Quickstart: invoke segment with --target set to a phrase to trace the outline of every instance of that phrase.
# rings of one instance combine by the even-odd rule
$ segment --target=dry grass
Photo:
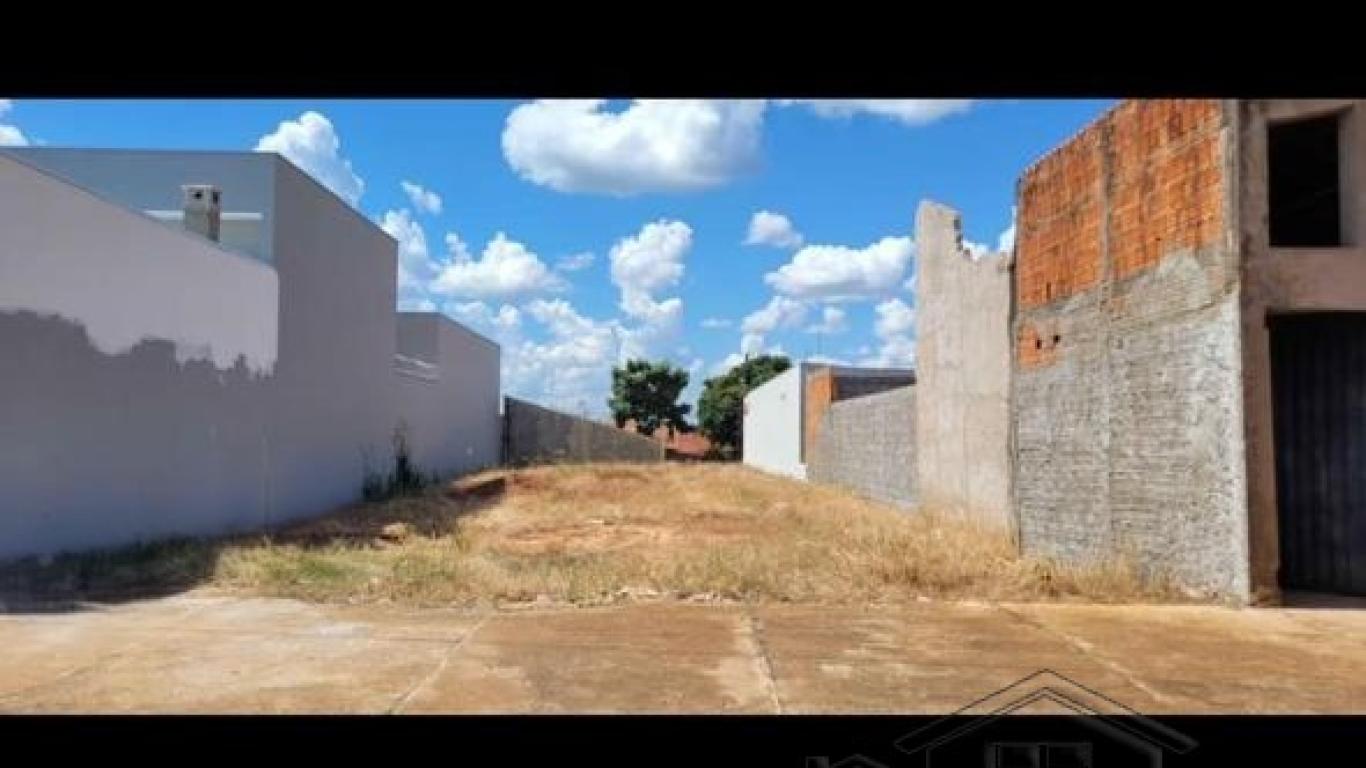
[[[1162,582],[1146,581],[1124,564],[1076,568],[1019,556],[1005,531],[930,511],[907,514],[830,489],[764,475],[737,465],[553,466],[509,471],[503,492],[495,496],[460,494],[437,488],[421,496],[362,506],[264,539],[244,539],[214,543],[216,555],[203,580],[217,589],[325,601],[392,601],[416,604],[516,603],[536,600],[588,604],[645,596],[703,599],[856,603],[901,602],[923,597],[1005,600],[1167,601],[1183,598]],[[403,523],[408,535],[392,536],[394,523]]]

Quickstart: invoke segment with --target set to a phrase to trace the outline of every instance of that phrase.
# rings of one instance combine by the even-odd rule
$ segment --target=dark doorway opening
[[[1273,124],[1268,127],[1268,179],[1270,244],[1274,247],[1334,247],[1343,245],[1340,208],[1339,147],[1340,115],[1333,115]]]
[[[1280,584],[1283,589],[1366,595],[1366,312],[1282,314],[1269,318],[1270,329],[1280,555]]]

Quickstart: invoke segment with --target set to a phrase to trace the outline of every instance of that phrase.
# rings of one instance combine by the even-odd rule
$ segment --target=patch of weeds
[[[393,456],[392,467],[386,472],[381,472],[370,469],[368,455],[366,461],[367,468],[362,485],[362,496],[366,502],[380,502],[398,497],[419,495],[428,487],[441,481],[436,473],[425,473],[419,470],[412,459],[408,441],[406,424],[401,424],[395,430],[393,438]]]

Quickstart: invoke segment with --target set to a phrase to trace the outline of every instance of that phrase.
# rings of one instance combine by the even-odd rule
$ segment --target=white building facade
[[[376,225],[277,154],[249,152],[183,152],[25,148],[0,151],[0,344],[7,358],[0,399],[0,558],[116,545],[174,535],[208,535],[261,528],[325,512],[357,499],[367,470],[382,470],[391,456],[393,432],[408,420],[415,461],[423,471],[453,473],[496,464],[500,445],[498,347],[446,318],[410,318],[394,311],[396,243]],[[186,184],[222,195],[214,239],[203,232]],[[442,342],[401,356],[407,326],[427,329]]]

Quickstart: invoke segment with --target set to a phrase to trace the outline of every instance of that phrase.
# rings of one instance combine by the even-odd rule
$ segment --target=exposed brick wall
[[[1102,166],[1102,140],[1106,125],[1101,121],[1084,130],[1070,142],[1040,161],[1028,171],[1020,183],[1017,221],[1016,282],[1017,301],[1022,308],[1032,308],[1063,299],[1094,286],[1100,278]]]
[[[1246,593],[1247,573],[1239,516],[1245,514],[1239,432],[1241,417],[1237,256],[1226,233],[1224,114],[1217,101],[1125,101],[1028,171],[1020,184],[1013,393],[1015,511],[1024,550],[1075,560],[1131,555],[1148,570],[1167,572],[1186,584],[1237,596]],[[1093,204],[1099,228],[1092,228],[1088,218]],[[1051,294],[1047,280],[1062,289]]]
[[[1033,309],[1090,290],[1104,280],[1102,250],[1107,249],[1115,277],[1123,278],[1180,249],[1209,247],[1223,231],[1223,178],[1220,165],[1221,104],[1214,100],[1148,100],[1124,102],[1028,169],[1019,185],[1016,298],[1020,309]]]
[[[1218,101],[1165,101],[1125,101],[1111,115],[1110,151],[1113,158],[1110,174],[1111,194],[1109,218],[1110,250],[1116,277],[1122,278],[1154,264],[1164,255],[1186,248],[1201,248],[1214,244],[1223,226],[1223,178],[1220,166],[1220,144],[1221,109]]]

